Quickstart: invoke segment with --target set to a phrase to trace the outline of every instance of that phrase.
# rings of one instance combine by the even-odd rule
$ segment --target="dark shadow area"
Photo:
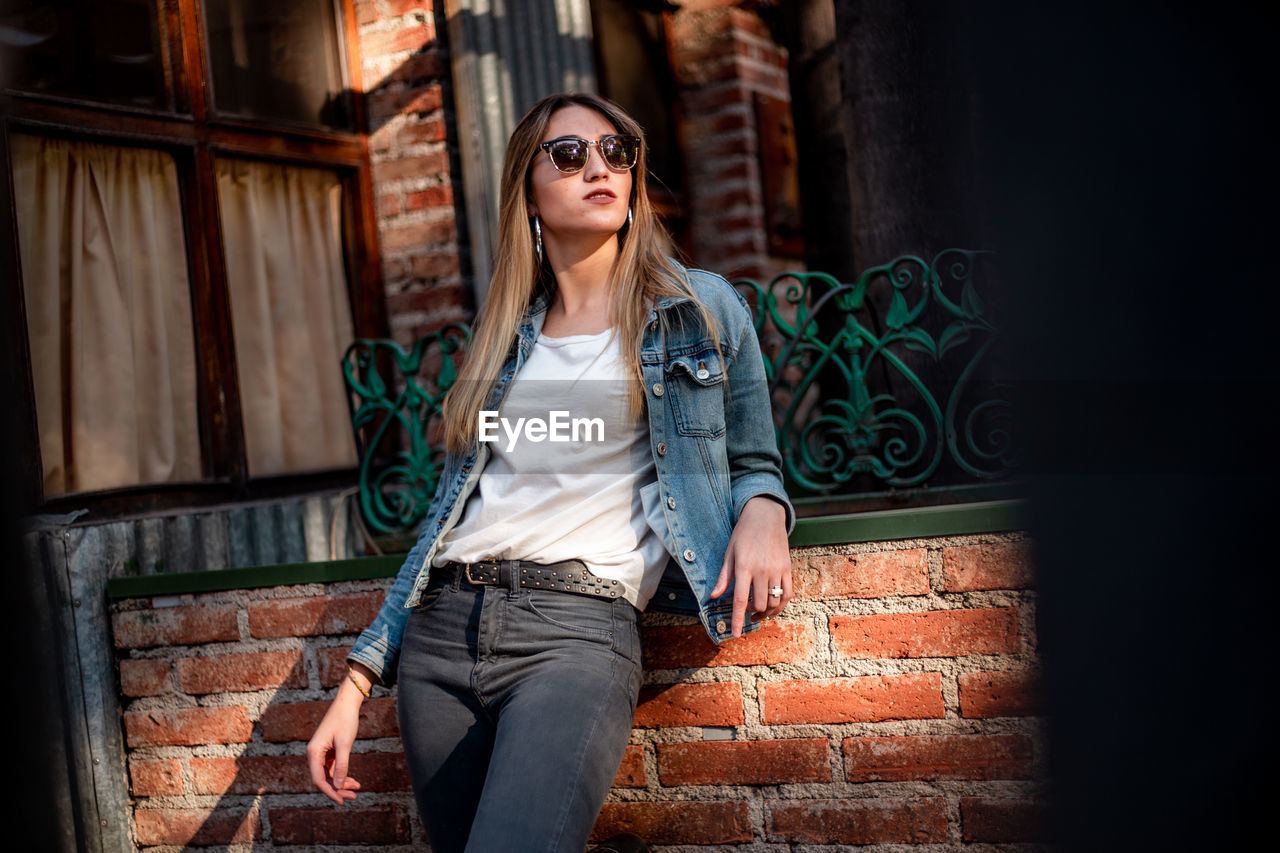
[[[1054,834],[1062,850],[1246,849],[1267,808],[1267,788],[1249,781],[1275,757],[1260,690],[1270,677],[1262,655],[1269,649],[1265,529],[1277,470],[1272,412],[1280,384],[1267,323],[1275,316],[1272,252],[1278,167],[1267,127],[1275,76],[1268,49],[1277,34],[1274,15],[1255,4],[962,3],[985,97],[981,131],[989,156],[993,218],[1005,281],[1022,285],[1009,290],[1014,379],[1072,387],[1024,413],[1031,489],[1030,530],[1041,601],[1037,618],[1049,705]],[[1116,405],[1122,385],[1144,390],[1129,405]]]

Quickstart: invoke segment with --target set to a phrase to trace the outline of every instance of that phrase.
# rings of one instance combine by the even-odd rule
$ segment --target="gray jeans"
[[[641,677],[637,610],[623,599],[605,600],[562,592],[524,589],[516,585],[475,587],[459,576],[442,586],[431,586],[407,621],[401,650],[398,701],[399,721],[415,796],[434,853],[523,853],[581,853],[618,768],[631,730]]]

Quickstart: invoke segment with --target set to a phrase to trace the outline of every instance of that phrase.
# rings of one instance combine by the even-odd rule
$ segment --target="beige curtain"
[[[341,184],[333,171],[218,158],[216,172],[242,412],[250,474],[259,476],[356,465],[356,460],[340,368],[341,355],[353,338],[341,238]]]
[[[198,480],[201,474],[191,308],[178,179],[173,159],[163,152],[13,134],[11,147],[23,287],[46,496],[159,482]]]

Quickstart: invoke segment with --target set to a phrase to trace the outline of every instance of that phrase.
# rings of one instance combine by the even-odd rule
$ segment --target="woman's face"
[[[590,145],[587,165],[577,173],[565,174],[555,168],[546,152],[538,149],[530,171],[529,214],[540,216],[544,235],[565,236],[609,235],[618,232],[626,222],[632,186],[632,170],[614,171],[606,165],[597,145]],[[572,104],[553,113],[541,141],[545,142],[565,136],[575,136],[592,141],[619,132],[603,115],[589,108]]]

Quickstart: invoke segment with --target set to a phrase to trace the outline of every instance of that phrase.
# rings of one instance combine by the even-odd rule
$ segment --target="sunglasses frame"
[[[539,144],[540,149],[546,152],[554,168],[563,174],[575,174],[586,168],[590,158],[590,146],[595,145],[605,166],[615,172],[626,172],[633,168],[638,161],[642,141],[640,137],[628,134],[616,133],[605,135],[596,140],[589,140],[582,137],[571,135],[562,136]],[[551,150],[555,144],[567,141],[574,141],[584,144],[587,148],[588,153],[581,166],[575,169],[564,169],[557,165]],[[635,156],[630,164],[623,167],[614,166],[605,155],[601,143],[614,138],[624,140],[633,140],[635,147]]]

